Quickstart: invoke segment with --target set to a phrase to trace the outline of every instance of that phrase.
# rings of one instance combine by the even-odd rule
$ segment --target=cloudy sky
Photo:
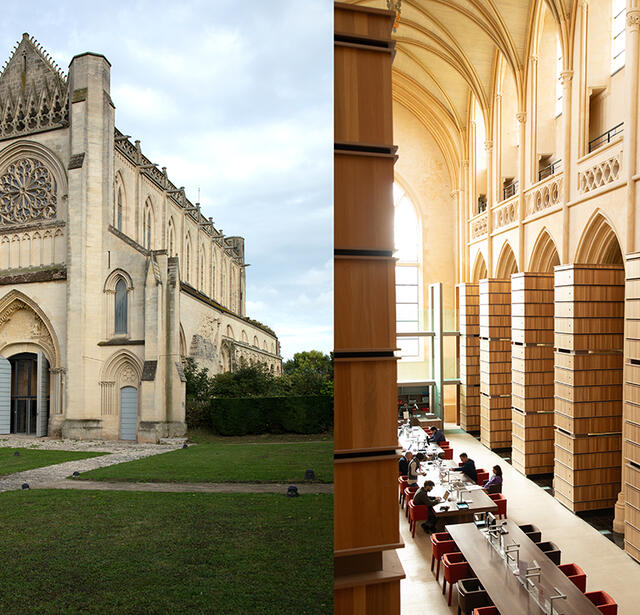
[[[168,169],[169,178],[178,186],[184,185],[189,199],[196,202],[199,189],[203,213],[228,235],[242,235],[246,238],[247,282],[247,314],[273,327],[281,339],[283,357],[290,358],[297,351],[315,349],[328,352],[332,347],[332,0],[252,0],[114,1],[110,3],[90,3],[71,0],[56,4],[39,0],[22,4],[10,3],[4,6],[0,30],[0,56],[4,62],[24,31],[36,37],[66,73],[72,56],[89,50],[105,55],[111,63],[111,93],[116,109],[116,125],[124,133],[141,140],[144,155]]]

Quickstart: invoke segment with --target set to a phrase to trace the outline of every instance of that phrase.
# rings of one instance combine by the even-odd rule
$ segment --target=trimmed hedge
[[[208,418],[207,426],[218,435],[229,436],[270,433],[320,433],[331,429],[333,422],[333,396],[301,396],[297,397],[215,398],[209,400],[207,408],[201,406],[194,412],[187,412],[187,418]],[[192,423],[204,423],[205,421],[192,420]],[[187,420],[190,427],[196,427]]]

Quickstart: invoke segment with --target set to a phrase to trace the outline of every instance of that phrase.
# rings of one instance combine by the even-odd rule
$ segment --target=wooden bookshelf
[[[507,448],[511,446],[512,435],[511,371],[511,280],[495,279],[484,279],[479,281],[479,325],[480,347],[480,437],[483,444],[492,449]]]
[[[555,303],[554,314],[554,378],[555,408],[554,483],[555,497],[574,512],[614,507],[621,484],[622,426],[622,383],[625,279],[623,266],[575,264],[555,267],[554,294]]]
[[[626,256],[625,343],[623,426],[623,442],[622,446],[624,491],[625,550],[635,559],[640,562],[640,389],[640,327],[640,253],[633,253]]]
[[[393,258],[393,168],[396,157],[392,129],[391,65],[395,48],[391,36],[394,12],[338,3],[334,7],[334,116],[335,138],[334,161],[334,347],[335,351],[334,438],[334,614],[358,613],[400,615],[400,580],[405,576],[395,550],[401,546],[397,504],[397,440],[396,417],[397,385],[395,311],[395,262]],[[377,514],[363,519],[362,502],[372,505]]]
[[[511,356],[512,389],[511,393],[512,409],[512,466],[523,474],[530,475],[552,473],[554,468],[554,349],[553,345],[554,327],[554,275],[550,273],[520,273],[512,275],[511,284],[512,337]]]
[[[479,298],[478,283],[463,283],[458,285],[458,318],[460,333],[459,355],[460,359],[460,427],[469,433],[480,433],[480,348],[479,325]]]

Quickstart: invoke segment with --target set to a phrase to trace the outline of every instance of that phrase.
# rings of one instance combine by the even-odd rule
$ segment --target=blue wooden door
[[[120,431],[120,438],[123,440],[137,440],[138,400],[138,390],[134,387],[123,387],[121,391],[120,412],[121,410]]]

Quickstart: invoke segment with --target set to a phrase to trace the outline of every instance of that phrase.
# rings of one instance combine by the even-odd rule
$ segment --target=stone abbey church
[[[0,433],[153,441],[185,433],[185,380],[181,360],[189,355],[213,374],[230,370],[243,361],[266,363],[274,374],[282,372],[279,344],[274,333],[245,317],[244,238],[224,236],[167,176],[166,167],[161,170],[141,153],[140,141],[132,142],[114,126],[115,107],[110,96],[110,62],[100,54],[86,53],[73,57],[66,77],[35,39],[24,33],[0,75]]]

